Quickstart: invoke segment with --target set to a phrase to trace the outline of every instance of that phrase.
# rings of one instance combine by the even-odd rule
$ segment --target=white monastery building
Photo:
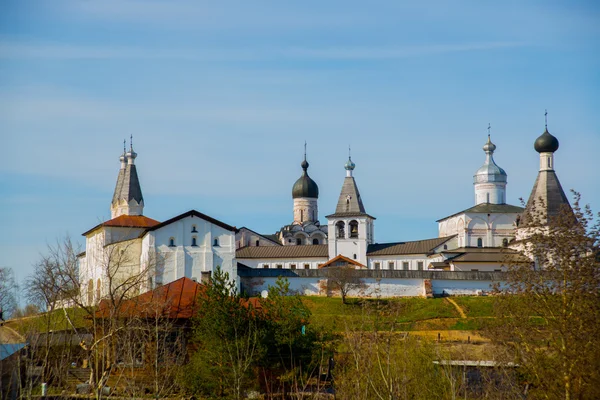
[[[506,204],[507,173],[495,163],[493,156],[496,148],[489,137],[483,148],[486,160],[473,176],[475,205],[439,220],[439,237],[408,242],[377,243],[375,237],[375,217],[368,213],[353,175],[356,166],[350,156],[344,166],[345,171],[338,200],[333,213],[326,216],[327,224],[322,226],[319,220],[318,185],[308,174],[309,164],[305,155],[301,164],[302,174],[292,187],[293,221],[274,234],[260,234],[246,227],[237,228],[193,209],[161,223],[143,215],[144,200],[135,162],[137,156],[132,145],[120,157],[120,167],[111,206],[111,218],[83,233],[86,239],[85,251],[77,256],[84,299],[89,303],[97,302],[108,293],[108,288],[125,279],[138,279],[141,290],[148,290],[184,277],[204,282],[218,266],[238,283],[241,289],[253,294],[264,289],[279,275],[287,276],[293,288],[305,294],[320,294],[319,283],[327,267],[345,264],[364,271],[367,285],[383,296],[424,295],[430,286],[435,294],[474,294],[488,289],[496,273],[505,271],[504,261],[514,244],[527,236],[518,227],[525,208]],[[548,132],[547,128],[535,142],[534,148],[540,155],[540,170],[526,208],[545,206],[549,216],[557,215],[559,209],[568,202],[554,170],[554,153],[558,148],[558,140]]]

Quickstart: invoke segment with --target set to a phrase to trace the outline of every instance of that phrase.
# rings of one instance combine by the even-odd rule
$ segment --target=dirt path
[[[452,299],[448,297],[446,297],[445,300],[446,300],[454,306],[462,318],[467,318],[467,316],[464,312],[462,308]]]

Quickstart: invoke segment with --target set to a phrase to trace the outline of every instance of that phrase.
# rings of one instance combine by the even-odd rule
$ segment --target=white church
[[[489,135],[483,149],[486,160],[473,176],[475,205],[438,220],[438,237],[408,242],[377,243],[375,239],[375,217],[367,212],[353,174],[356,167],[350,156],[344,166],[345,173],[335,211],[325,217],[327,225],[320,225],[318,210],[319,187],[308,174],[309,164],[305,157],[301,164],[302,174],[292,187],[293,221],[274,234],[260,234],[246,227],[237,228],[193,209],[162,222],[143,215],[144,201],[135,162],[137,156],[132,146],[120,156],[120,168],[111,205],[111,218],[82,234],[86,237],[85,251],[78,255],[80,279],[85,300],[89,303],[97,302],[108,293],[108,288],[118,280],[138,278],[143,292],[184,277],[204,282],[218,266],[251,294],[256,294],[274,282],[277,276],[287,276],[293,289],[305,294],[322,294],[319,283],[323,280],[323,271],[330,266],[345,264],[364,271],[367,286],[374,290],[363,295],[404,296],[424,295],[430,286],[435,294],[472,294],[484,291],[505,271],[504,263],[512,242],[519,237],[518,223],[525,208],[506,204],[507,173],[494,162],[495,147]],[[540,169],[527,206],[533,207],[532,199],[542,198],[549,216],[555,215],[568,201],[554,171],[554,153],[558,148],[558,141],[547,129],[535,142],[534,148],[540,155]]]

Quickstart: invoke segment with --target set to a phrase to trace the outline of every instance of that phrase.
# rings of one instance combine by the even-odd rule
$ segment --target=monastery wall
[[[350,296],[373,297],[412,297],[424,295],[425,280],[430,280],[432,289],[434,295],[476,295],[489,292],[494,282],[502,281],[504,276],[503,272],[481,272],[419,271],[359,270],[358,273],[367,287],[359,292],[350,293]],[[242,290],[251,295],[258,295],[270,286],[274,286],[279,276],[286,277],[290,284],[290,289],[302,295],[317,295],[326,296],[326,271],[320,270],[270,270],[250,270],[238,271],[240,276]]]

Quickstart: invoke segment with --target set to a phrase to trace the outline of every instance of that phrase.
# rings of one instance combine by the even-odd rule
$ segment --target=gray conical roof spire
[[[121,164],[111,204],[111,213],[113,218],[123,214],[130,215],[142,215],[143,207],[143,197],[135,163],[135,159],[137,156],[133,149],[131,137],[130,149],[127,153],[124,147],[124,153],[120,156]]]
[[[337,204],[335,213],[327,217],[336,216],[360,216],[362,215],[369,216],[365,210],[360,193],[355,180],[351,173],[355,169],[356,165],[349,158],[344,167],[347,172],[347,174],[344,180]]]

